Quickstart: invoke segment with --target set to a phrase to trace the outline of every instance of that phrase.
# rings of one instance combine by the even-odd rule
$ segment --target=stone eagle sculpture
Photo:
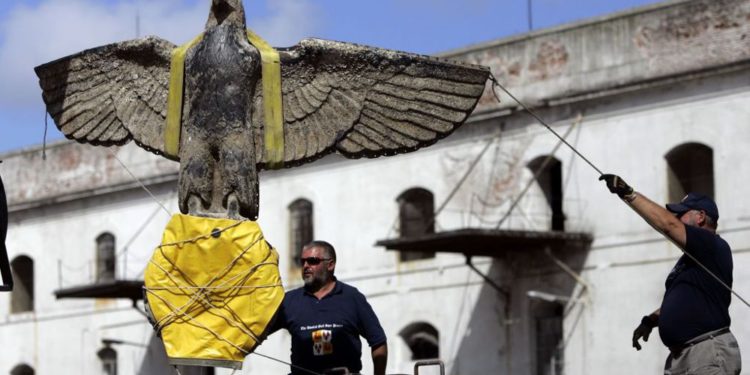
[[[180,162],[179,187],[179,207],[182,212],[200,216],[256,219],[258,215],[258,170],[272,168],[263,152],[264,130],[262,76],[259,50],[247,40],[244,9],[240,0],[212,0],[210,13],[202,39],[185,55],[183,100],[179,154],[165,154],[164,132],[169,88],[171,52],[178,46],[154,36],[94,48],[35,67],[47,110],[64,136],[81,142],[104,146],[121,145],[133,140],[144,149]],[[284,143],[283,167],[293,167],[335,152],[349,158],[376,157],[408,152],[433,143],[449,134],[465,121],[483,92],[490,71],[484,67],[444,61],[431,57],[346,43],[309,38],[292,47],[278,49],[280,63]]]

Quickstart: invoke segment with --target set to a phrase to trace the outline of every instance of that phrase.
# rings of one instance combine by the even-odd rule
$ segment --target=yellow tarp
[[[159,328],[171,364],[202,365],[241,368],[243,358],[254,350],[283,299],[284,294],[278,269],[278,254],[265,240],[257,222],[208,218],[177,214],[172,217],[164,232],[162,243],[155,251],[144,273],[147,298],[151,312]]]

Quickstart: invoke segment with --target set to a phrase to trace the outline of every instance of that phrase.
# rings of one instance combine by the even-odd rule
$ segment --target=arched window
[[[97,352],[97,356],[98,356],[102,364],[102,374],[107,375],[117,375],[117,352],[108,345]]]
[[[427,234],[434,233],[435,224],[434,211],[434,195],[428,190],[418,187],[406,190],[397,197],[397,202],[399,206],[399,230],[401,238],[418,237]],[[401,252],[400,257],[401,261],[406,261],[420,259],[433,258],[435,253],[407,252]]]
[[[299,198],[292,202],[288,207],[290,218],[290,232],[289,236],[290,240],[290,246],[291,264],[298,265],[299,260],[302,251],[302,247],[313,240],[313,205],[311,201],[303,198]]]
[[[548,205],[551,211],[551,220],[550,229],[554,231],[564,231],[565,216],[563,210],[562,168],[562,163],[554,157],[540,156],[529,162],[527,166],[534,175],[538,175],[536,179],[539,186],[543,192]]]
[[[679,201],[689,192],[699,192],[714,198],[713,150],[709,147],[699,143],[686,143],[675,147],[666,154],[665,157],[667,163],[668,193],[670,202],[675,202]]]
[[[433,359],[439,357],[439,333],[437,329],[429,323],[423,322],[416,322],[408,325],[399,332],[399,336],[403,339],[410,349],[412,354],[411,360]]]
[[[96,238],[96,282],[111,281],[115,279],[115,267],[116,263],[115,256],[115,236],[109,232],[104,232]]]
[[[28,365],[26,364],[18,364],[20,365],[16,365],[10,372],[10,375],[34,375],[35,373],[34,369]]]
[[[11,313],[16,313],[33,311],[34,307],[34,268],[33,261],[30,257],[22,255],[13,259],[11,266],[15,283],[14,288],[11,294]]]

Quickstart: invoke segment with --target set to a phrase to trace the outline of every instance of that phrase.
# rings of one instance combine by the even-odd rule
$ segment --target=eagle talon
[[[188,213],[189,215],[198,216],[203,216],[201,215],[202,209],[202,204],[201,199],[197,196],[193,194],[191,194],[188,198]]]
[[[227,198],[227,202],[226,206],[227,212],[227,216],[232,219],[239,220],[243,220],[243,217],[240,213],[240,205],[238,199],[234,193],[230,193]]]

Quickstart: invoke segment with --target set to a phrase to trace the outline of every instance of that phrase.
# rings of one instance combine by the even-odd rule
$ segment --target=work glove
[[[640,325],[634,330],[632,340],[632,346],[638,350],[642,348],[638,340],[643,337],[644,342],[647,342],[652,330],[656,325],[656,322],[649,316],[644,316],[641,321]]]
[[[607,187],[611,193],[617,194],[621,199],[626,199],[630,197],[634,192],[633,188],[626,183],[622,178],[616,175],[612,174],[602,174],[599,178],[600,181],[603,180],[606,182]]]

